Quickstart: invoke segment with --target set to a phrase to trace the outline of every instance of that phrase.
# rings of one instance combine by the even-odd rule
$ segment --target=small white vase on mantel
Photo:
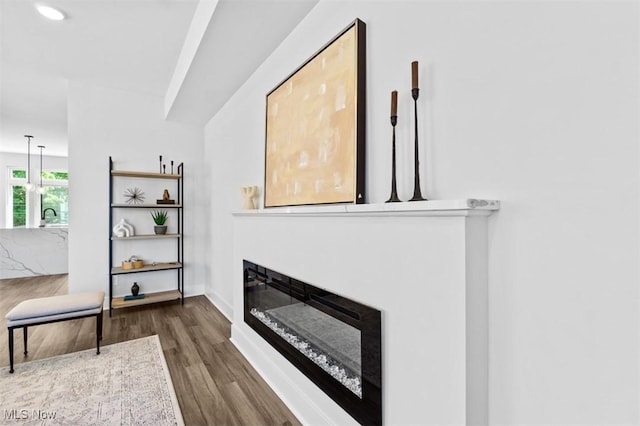
[[[252,210],[257,208],[256,203],[254,198],[257,196],[258,190],[258,186],[241,186],[241,192],[243,196],[243,201],[242,210]]]

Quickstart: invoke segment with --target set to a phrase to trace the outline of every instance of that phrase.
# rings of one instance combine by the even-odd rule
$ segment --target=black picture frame
[[[268,207],[345,203],[365,203],[366,99],[366,25],[361,19],[356,19],[266,95],[264,207]]]

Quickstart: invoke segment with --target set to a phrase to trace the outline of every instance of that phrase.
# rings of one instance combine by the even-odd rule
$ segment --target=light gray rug
[[[158,335],[148,337],[102,347],[99,356],[94,349],[14,365],[14,373],[10,375],[8,367],[0,369],[0,424],[47,425],[184,425]]]
[[[304,303],[297,303],[278,308],[267,310],[268,314],[293,331],[345,366],[357,375],[361,377],[361,331]]]

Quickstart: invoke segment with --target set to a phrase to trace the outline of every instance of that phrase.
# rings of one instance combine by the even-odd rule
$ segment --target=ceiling
[[[26,153],[25,133],[35,136],[32,145],[46,145],[44,155],[67,156],[67,87],[70,80],[111,88],[127,90],[165,97],[170,84],[178,88],[167,110],[169,119],[203,124],[209,119],[314,6],[318,0],[201,0],[211,11],[205,30],[196,35],[192,23],[195,13],[206,9],[195,0],[53,0],[43,2],[64,11],[68,18],[63,21],[51,21],[38,14],[31,0],[0,0],[0,152]],[[174,71],[179,60],[183,62],[185,73],[176,80]],[[196,53],[187,59],[181,52],[189,48]]]
[[[200,40],[196,55],[190,64],[189,73],[181,82],[180,89],[171,106],[166,112],[169,119],[201,124],[205,124],[226,102],[316,4],[318,0],[238,0],[234,1],[219,1]]]

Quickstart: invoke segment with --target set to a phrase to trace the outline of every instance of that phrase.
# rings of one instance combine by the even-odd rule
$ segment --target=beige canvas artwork
[[[357,75],[357,27],[353,26],[318,54],[267,96],[266,156],[265,169],[265,207],[327,203],[354,202],[356,189]]]

